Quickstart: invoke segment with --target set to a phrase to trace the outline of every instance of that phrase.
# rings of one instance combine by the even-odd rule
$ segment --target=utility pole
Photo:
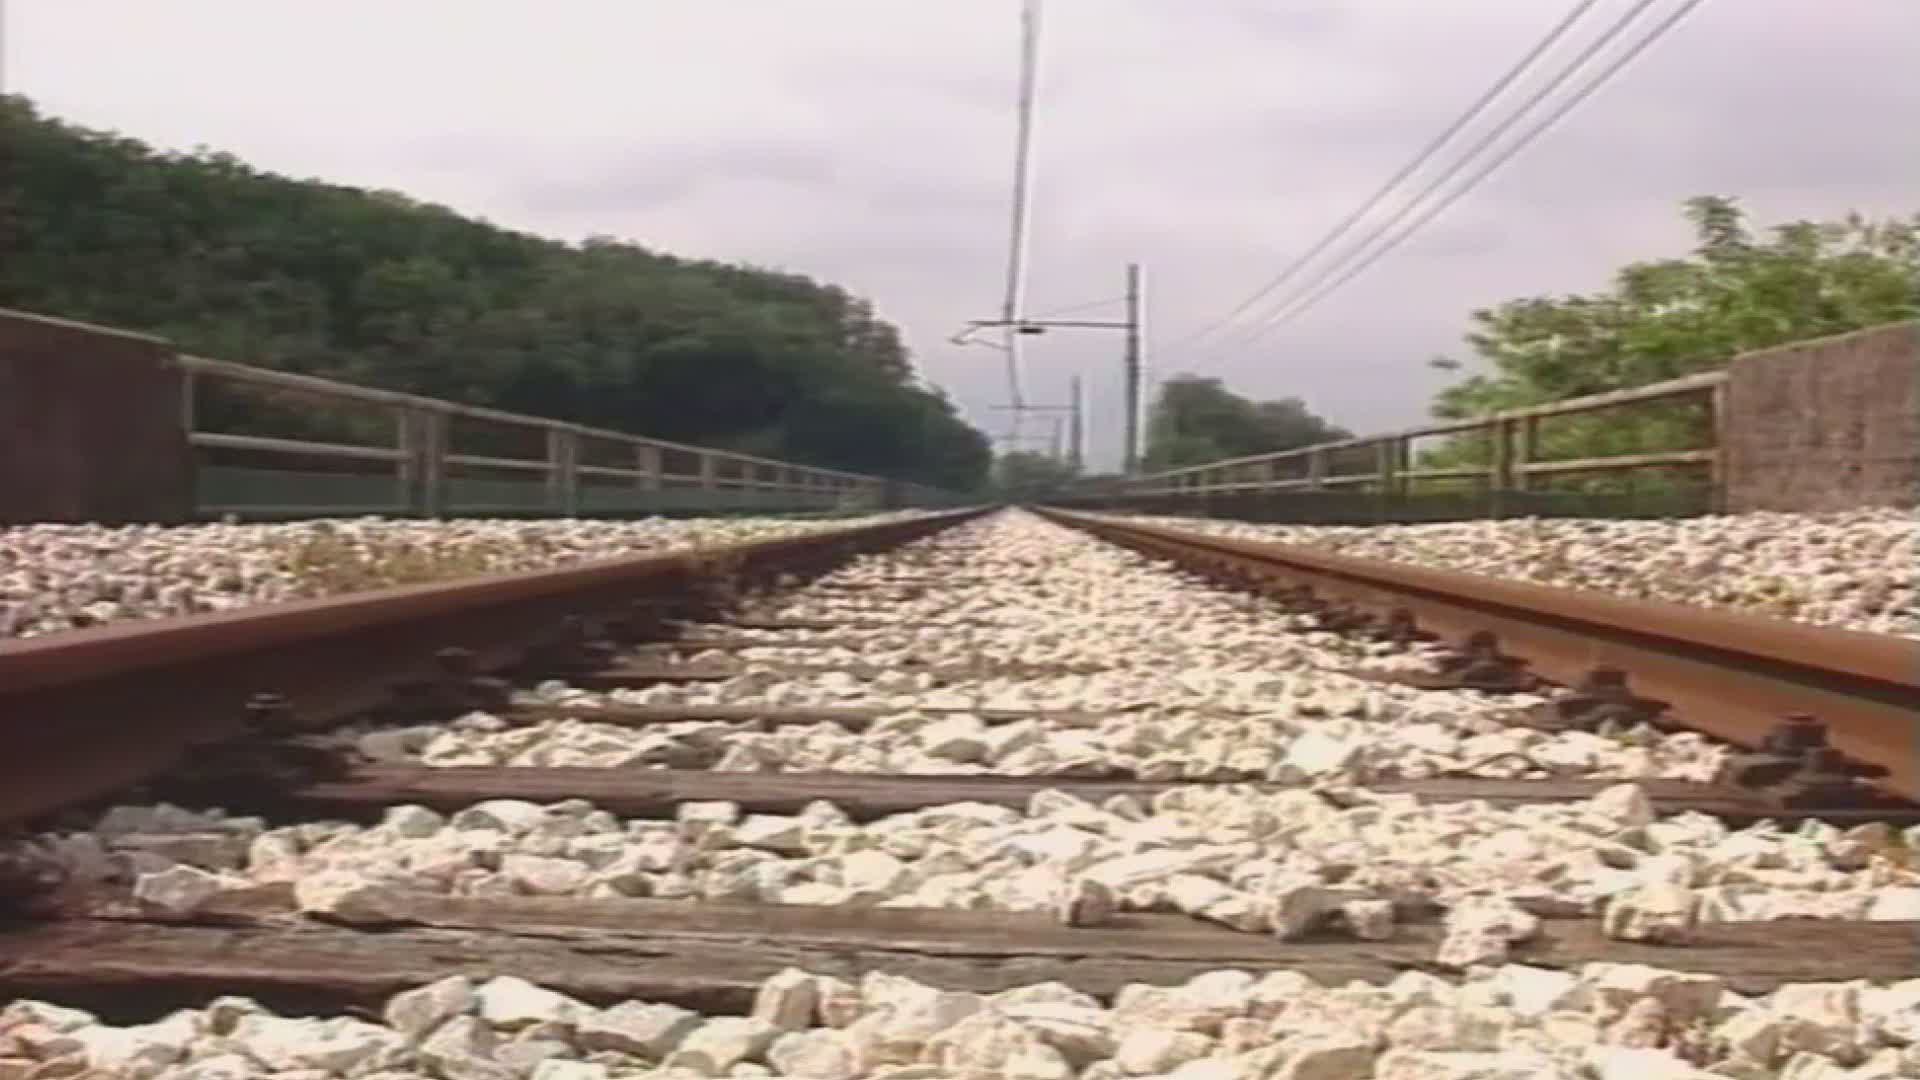
[[[1143,352],[1145,298],[1144,271],[1139,263],[1127,264],[1124,320],[1049,319],[1043,318],[969,320],[965,328],[950,339],[956,344],[980,343],[995,348],[1008,348],[996,343],[970,340],[973,334],[995,328],[1008,333],[1007,342],[1017,342],[1020,335],[1040,335],[1055,329],[1085,329],[1121,331],[1125,334],[1123,369],[1125,419],[1123,443],[1124,472],[1131,475],[1137,468],[1140,452],[1141,386],[1145,366]],[[1080,398],[1076,376],[1072,406],[1027,405],[1023,400],[994,408],[1012,410],[1015,419],[1014,442],[1021,436],[1017,424],[1022,413],[1044,411],[1073,411],[1078,416]],[[1074,452],[1084,455],[1082,440],[1075,438]]]
[[[1080,379],[1076,376],[1072,379],[1071,402],[1064,405],[1036,404],[1024,404],[1017,406],[990,406],[995,411],[1013,411],[1018,415],[1027,413],[1052,414],[1050,428],[1046,436],[1049,456],[1056,460],[1062,460],[1062,444],[1063,427],[1060,414],[1068,414],[1068,427],[1063,430],[1071,432],[1071,445],[1066,448],[1067,460],[1078,466],[1080,457]],[[1006,437],[1005,441],[1017,449],[1023,444],[1022,436],[1016,433]]]
[[[1139,430],[1141,407],[1140,397],[1142,364],[1142,330],[1143,288],[1141,266],[1137,263],[1128,263],[1126,282],[1126,330],[1124,364],[1124,405],[1125,411],[1123,473],[1130,476],[1137,471],[1140,452]]]
[[[1032,140],[1035,98],[1038,79],[1041,0],[1024,0],[1021,19],[1022,33],[1020,59],[1016,141],[1008,257],[1001,317],[1004,327],[1003,348],[1006,360],[1013,438],[1019,441],[1024,401],[1021,383],[1021,344],[1018,328],[1022,314],[1029,242],[1029,203],[1033,177]]]

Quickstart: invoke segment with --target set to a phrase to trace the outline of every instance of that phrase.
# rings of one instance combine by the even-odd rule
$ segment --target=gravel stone
[[[351,924],[380,923],[390,918],[389,891],[375,881],[354,872],[343,870],[324,870],[309,876],[298,877],[294,882],[294,897],[297,908],[303,913],[326,916],[335,920]]]
[[[1616,895],[1607,902],[1601,929],[1606,936],[1619,940],[1667,944],[1684,944],[1691,940],[1699,920],[1700,898],[1686,886],[1657,881]]]
[[[588,882],[591,868],[583,863],[565,858],[510,854],[502,857],[500,870],[507,882],[520,892],[536,896],[561,896],[578,894]]]
[[[531,1073],[531,1080],[608,1080],[611,1072],[605,1064],[563,1060],[555,1058],[542,1061],[534,1067]]]
[[[767,1053],[769,1063],[782,1075],[812,1078],[816,1080],[853,1080],[860,1075],[860,1067],[854,1048],[844,1032],[823,1028],[787,1032],[772,1043]]]
[[[209,901],[227,893],[245,889],[253,884],[247,879],[209,871],[180,862],[157,872],[141,874],[135,884],[133,892],[136,899],[168,913],[179,915],[191,914]]]
[[[514,976],[498,976],[478,986],[474,991],[478,1014],[482,1020],[496,1029],[514,1030],[537,1024],[550,1024],[572,1028],[589,1012],[589,1008],[577,1001]]]
[[[240,1020],[230,1038],[250,1056],[277,1070],[316,1069],[336,1076],[371,1071],[403,1046],[401,1035],[386,1027],[350,1018],[312,1019],[289,1019],[268,1015],[251,1015]]]
[[[1439,947],[1436,962],[1443,966],[1460,969],[1479,964],[1499,963],[1505,959],[1512,944],[1527,940],[1538,931],[1539,919],[1502,897],[1471,897],[1452,907],[1447,914],[1445,935]]]
[[[90,1026],[75,1029],[68,1034],[77,1042],[86,1062],[94,1068],[132,1077],[150,1077],[185,1058],[195,1033],[189,1015],[178,1014],[157,1023],[125,1027]]]
[[[806,972],[790,968],[771,977],[763,983],[756,997],[752,1014],[753,1018],[784,1031],[799,1031],[808,1027],[817,1012],[819,1001],[819,987],[814,977]]]
[[[1333,1036],[1324,1036],[1289,1042],[1282,1063],[1270,1075],[1276,1080],[1341,1080],[1366,1074],[1371,1068],[1376,1052],[1371,1041]]]
[[[1523,1051],[1479,1052],[1473,1051],[1393,1050],[1384,1055],[1376,1062],[1373,1076],[1378,1080],[1586,1080],[1587,1075],[1537,1052]]]
[[[1087,876],[1076,876],[1067,879],[1058,892],[1054,908],[1055,917],[1064,925],[1071,927],[1097,927],[1111,924],[1120,903],[1114,890],[1103,882]]]
[[[472,1012],[478,1002],[471,981],[464,976],[453,976],[398,994],[388,1001],[383,1016],[386,1024],[417,1043],[449,1019]]]
[[[761,1057],[782,1033],[778,1027],[756,1018],[724,1017],[708,1021],[692,1031],[664,1061],[665,1066],[695,1069],[707,1076],[718,1076],[738,1064]]]
[[[699,1014],[672,1005],[625,1002],[579,1019],[576,1039],[583,1049],[616,1051],[656,1060],[664,1058],[702,1023]]]
[[[1213,1040],[1196,1032],[1171,1030],[1160,1028],[1142,1028],[1129,1031],[1120,1039],[1113,1059],[1128,1075],[1141,1076],[1166,1073],[1207,1053],[1213,1047]]]
[[[515,1080],[514,1073],[493,1059],[500,1042],[498,1036],[480,1018],[462,1015],[447,1020],[422,1041],[418,1049],[418,1059],[445,1080]]]

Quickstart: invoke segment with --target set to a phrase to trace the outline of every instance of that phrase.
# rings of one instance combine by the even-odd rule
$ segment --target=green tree
[[[1350,433],[1313,414],[1299,398],[1256,403],[1229,391],[1219,379],[1182,374],[1163,382],[1149,415],[1144,468],[1153,471],[1299,447],[1350,437]]]
[[[1010,451],[1000,455],[994,462],[994,489],[1002,497],[1011,501],[1025,501],[1042,498],[1057,492],[1077,477],[1078,473],[1069,463],[1045,454],[1027,451]]]
[[[604,236],[574,246],[500,228],[406,196],[273,176],[218,152],[158,153],[139,142],[42,118],[23,97],[0,97],[0,305],[162,334],[202,354],[685,442],[705,444],[952,488],[978,488],[989,475],[991,447],[938,393],[919,386],[900,334],[861,297],[796,274],[669,256]],[[253,396],[205,402],[205,416],[232,431],[351,437],[356,425],[293,403]],[[506,440],[510,434],[482,432],[463,437]]]
[[[1695,249],[1686,257],[1633,263],[1619,271],[1608,289],[1590,295],[1517,299],[1474,313],[1467,343],[1488,373],[1474,375],[1440,391],[1432,408],[1438,418],[1461,418],[1656,382],[1722,366],[1736,353],[1920,316],[1920,216],[1872,222],[1855,213],[1833,222],[1792,222],[1755,237],[1736,199],[1703,195],[1684,204],[1695,231]],[[1701,410],[1677,405],[1554,420],[1542,428],[1542,456],[1566,458],[1672,449],[1701,444],[1708,436]],[[1485,440],[1466,435],[1428,456],[1434,462],[1485,461]],[[1432,362],[1444,370],[1460,370],[1464,361],[1446,356]]]

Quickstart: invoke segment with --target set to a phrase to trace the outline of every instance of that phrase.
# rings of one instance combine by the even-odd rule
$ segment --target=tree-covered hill
[[[678,258],[602,238],[575,246],[497,227],[402,195],[268,175],[223,152],[160,153],[135,140],[86,130],[40,115],[24,97],[0,97],[0,305],[160,334],[197,353],[681,441],[713,445],[955,488],[981,484],[992,460],[989,445],[937,391],[918,386],[899,334],[862,299],[799,275]]]

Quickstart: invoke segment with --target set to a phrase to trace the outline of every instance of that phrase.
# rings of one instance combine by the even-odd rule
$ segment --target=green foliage
[[[1350,433],[1313,414],[1298,398],[1256,403],[1227,390],[1219,379],[1184,375],[1165,380],[1150,411],[1143,468],[1150,472],[1350,438]]]
[[[680,259],[602,237],[575,247],[492,226],[407,197],[264,174],[221,152],[158,153],[137,141],[78,129],[38,115],[25,98],[0,96],[0,305],[169,336],[190,352],[686,442],[724,447],[958,489],[979,487],[991,465],[991,449],[938,392],[918,387],[899,334],[863,300],[796,274]],[[226,429],[304,435],[321,422],[294,409],[253,402],[227,408]]]
[[[1045,497],[1058,491],[1077,477],[1078,473],[1069,463],[1048,455],[1026,451],[1013,451],[999,455],[994,464],[994,488],[1000,496],[1011,501],[1024,501]]]
[[[1854,213],[1835,223],[1796,222],[1774,227],[1764,239],[1754,236],[1736,199],[1700,196],[1685,203],[1697,240],[1690,256],[1630,264],[1618,272],[1608,290],[1585,296],[1523,298],[1475,312],[1467,343],[1492,373],[1472,376],[1441,391],[1432,410],[1440,418],[1459,418],[1643,385],[1722,366],[1737,353],[1920,316],[1920,216],[1873,223]],[[1575,458],[1701,446],[1709,436],[1703,409],[1658,405],[1546,421],[1542,429],[1542,458]],[[1464,436],[1426,458],[1430,464],[1486,461],[1485,440]],[[1443,356],[1433,366],[1456,371],[1463,363]]]

